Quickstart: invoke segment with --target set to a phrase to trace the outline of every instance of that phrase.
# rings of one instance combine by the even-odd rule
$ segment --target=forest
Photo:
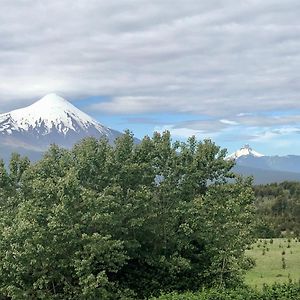
[[[86,138],[69,150],[53,145],[39,162],[33,164],[25,157],[13,153],[9,167],[0,162],[0,299],[147,299],[165,294],[162,299],[178,299],[169,293],[196,292],[213,288],[224,297],[202,299],[223,299],[231,290],[243,289],[243,273],[254,264],[244,253],[254,242],[259,230],[266,235],[278,234],[288,230],[295,232],[295,227],[280,227],[278,219],[284,216],[291,221],[299,211],[299,206],[290,205],[300,186],[286,184],[253,188],[251,178],[241,178],[232,173],[233,162],[225,160],[226,152],[210,140],[198,141],[192,136],[187,142],[173,142],[169,132],[154,134],[152,138],[146,136],[139,144],[135,144],[133,136],[129,131],[112,146],[104,139]],[[264,217],[262,223],[257,222],[257,214]],[[299,293],[299,286],[294,286],[290,291]],[[277,195],[284,195],[284,201],[280,202]],[[249,293],[245,286],[244,293]]]
[[[257,236],[261,238],[288,237],[300,237],[300,182],[284,182],[282,183],[276,183],[264,185],[259,185],[254,187],[256,202],[255,200],[256,212],[259,222],[257,228]]]

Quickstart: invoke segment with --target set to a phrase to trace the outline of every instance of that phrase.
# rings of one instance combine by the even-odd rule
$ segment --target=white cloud
[[[263,130],[257,128],[255,133],[252,136],[251,140],[253,141],[262,142],[266,142],[270,141],[274,139],[280,139],[283,137],[289,136],[293,136],[296,134],[300,134],[300,128],[298,127],[294,127],[286,126],[288,127],[272,128],[267,128]],[[284,142],[282,139],[280,143]]]
[[[230,120],[224,119],[219,120],[221,123],[229,125],[233,125],[234,126],[240,124],[238,122]]]
[[[93,110],[116,114],[166,112],[176,112],[212,116],[229,126],[238,121],[233,118],[236,114],[285,109],[300,109],[299,95],[300,41],[300,1],[293,0],[237,1],[229,0],[145,1],[105,1],[87,0],[17,1],[5,0],[1,2],[0,19],[0,111],[11,108],[22,103],[27,104],[49,92],[58,92],[69,99],[105,95],[109,100],[94,105]]]
[[[182,128],[177,128],[173,125],[166,125],[162,126],[156,126],[153,130],[161,133],[165,131],[169,131],[171,134],[173,138],[186,139],[192,136],[194,136],[198,139],[213,139],[219,134],[217,133],[209,133],[199,130],[193,130],[195,129],[180,127]]]
[[[300,127],[300,114],[282,114],[278,113],[275,115],[271,115],[255,114],[243,116],[236,119],[240,124],[247,126],[270,126],[268,127],[276,126],[299,125]]]

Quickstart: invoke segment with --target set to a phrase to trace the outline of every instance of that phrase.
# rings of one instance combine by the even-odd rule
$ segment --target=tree
[[[0,219],[0,290],[3,295],[16,299],[123,299],[134,296],[140,299],[169,290],[194,290],[204,285],[210,285],[215,282],[221,285],[231,285],[237,281],[242,267],[244,249],[252,242],[252,205],[251,182],[235,178],[231,171],[233,163],[224,159],[226,152],[209,140],[197,142],[195,138],[190,138],[187,143],[172,142],[169,132],[154,134],[153,138],[146,137],[136,146],[131,132],[127,132],[111,147],[106,140],[86,139],[69,151],[53,145],[41,161],[29,167],[19,177],[13,197],[17,204],[14,210],[4,210]],[[6,174],[3,170],[1,181],[5,182]]]
[[[200,215],[201,222],[204,226],[202,233],[202,238],[204,241],[208,264],[206,271],[206,280],[212,284],[222,287],[228,285],[237,285],[242,270],[242,266],[245,262],[244,253],[248,246],[254,242],[253,213],[254,212],[252,183],[250,179],[243,180],[239,178],[235,184],[219,185],[210,187],[208,193],[201,199],[199,203],[202,207]]]
[[[0,253],[1,283],[0,287],[3,294],[14,299],[112,299],[112,295],[118,295],[118,291],[112,282],[108,282],[108,273],[115,273],[125,262],[127,257],[123,248],[123,242],[113,239],[108,229],[110,223],[113,223],[113,213],[106,208],[114,200],[110,197],[100,196],[79,186],[75,170],[71,169],[62,177],[39,179],[32,179],[32,194],[26,193],[20,204],[11,224],[5,227],[1,234]],[[37,166],[36,171],[41,171]]]

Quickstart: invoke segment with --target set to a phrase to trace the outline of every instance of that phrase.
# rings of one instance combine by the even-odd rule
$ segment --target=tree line
[[[208,140],[198,141],[193,137],[186,142],[172,142],[169,132],[154,134],[152,138],[146,136],[138,145],[134,144],[133,134],[126,132],[112,147],[107,141],[88,138],[77,144],[70,151],[53,145],[39,162],[33,164],[26,158],[14,153],[8,168],[0,162],[0,298],[9,299],[141,299],[172,291],[195,291],[207,286],[232,287],[241,282],[243,271],[249,263],[243,252],[253,242],[254,226],[254,196],[251,180],[236,177],[232,172],[233,163],[224,159],[227,152]]]
[[[275,183],[264,185],[259,185],[254,187],[255,195],[256,199],[255,203],[257,216],[259,221],[257,228],[257,236],[263,238],[263,237],[268,238],[287,236],[300,237],[300,182],[285,182],[281,183]]]

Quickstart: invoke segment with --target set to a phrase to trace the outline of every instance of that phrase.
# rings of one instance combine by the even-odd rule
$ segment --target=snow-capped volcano
[[[82,130],[86,130],[91,126],[93,126],[101,132],[106,133],[106,128],[101,125],[89,116],[78,109],[70,103],[61,97],[55,94],[49,94],[44,97],[30,106],[12,111],[8,113],[0,115],[0,132],[5,132],[10,134],[14,131],[29,131],[30,129],[39,128],[43,130],[40,134],[45,135],[54,130],[56,130],[62,134],[66,135],[71,130],[75,131]]]
[[[300,156],[295,155],[279,156],[270,156],[259,153],[252,149],[249,145],[242,146],[242,148],[228,156],[226,159],[229,160],[234,160],[235,164],[233,171],[241,175],[248,176],[253,176],[255,184],[265,184],[274,182],[293,181],[300,181]]]
[[[228,158],[226,159],[231,159],[235,160],[243,156],[261,157],[265,156],[264,155],[260,153],[257,152],[250,147],[251,146],[247,144],[235,152],[226,157]]]
[[[101,137],[105,137],[112,143],[117,136],[121,135],[121,133],[105,127],[63,98],[55,94],[49,94],[29,106],[6,113],[0,115],[0,133],[1,143],[36,149],[46,149],[51,143],[55,143],[61,146],[70,147],[76,142],[82,138],[88,136]]]

